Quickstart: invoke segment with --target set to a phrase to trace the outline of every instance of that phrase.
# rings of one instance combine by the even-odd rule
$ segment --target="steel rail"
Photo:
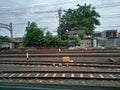
[[[28,56],[33,57],[62,57],[66,56],[73,57],[120,57],[120,54],[110,55],[100,54],[102,55],[95,54],[97,55],[93,54],[86,54],[88,55],[84,54],[72,54],[66,53],[68,54],[31,54]],[[16,57],[20,57],[18,58],[22,57],[26,57],[26,55],[22,54],[15,54],[9,55],[11,54],[7,55],[0,55],[1,59],[3,57],[11,57],[9,58],[13,57],[11,58]]]
[[[79,67],[92,67],[105,68],[120,68],[120,66],[118,65],[111,65],[113,66],[109,65],[102,65],[101,63],[101,65],[87,64],[73,64],[61,63],[62,66],[72,66],[76,67],[74,66]],[[60,66],[59,63],[34,63],[26,62],[28,63],[18,62],[0,62],[0,64],[8,64],[21,65],[41,65],[52,66],[50,65],[55,66]]]
[[[21,79],[27,80],[36,79],[43,79],[41,80],[46,79],[44,80],[50,79],[51,80],[52,79],[57,80],[61,79],[68,80],[72,79],[73,80],[96,80],[103,81],[101,80],[112,81],[120,81],[120,78],[96,78],[84,77],[80,78],[82,77],[9,77],[9,79]],[[8,77],[4,77],[5,80],[6,79],[8,79]],[[2,78],[0,76],[0,80],[1,79],[3,79],[4,78]]]
[[[58,60],[54,61],[49,61],[45,60],[43,61],[37,60],[39,61],[35,61],[27,60],[29,61],[25,60],[27,61],[19,60],[0,60],[0,64],[2,62],[3,64],[3,62],[7,63],[11,62],[10,63],[14,62],[12,63],[16,62],[14,63],[18,62],[23,63],[58,63],[71,64],[71,63],[74,64],[103,64],[108,65],[106,64],[111,65],[120,65],[120,63],[110,62],[68,62],[56,61]]]
[[[0,71],[3,73],[90,73],[94,74],[92,73],[97,74],[120,74],[120,72],[116,71],[110,71],[112,72],[106,71]]]
[[[0,54],[26,54],[26,52],[27,52],[31,54],[45,53],[49,53],[47,54],[52,53],[105,53],[103,54],[108,53],[120,53],[120,49],[119,51],[73,51],[75,50],[71,51],[72,50],[66,51],[60,51],[62,52],[56,51],[50,51],[46,50],[48,51],[18,51],[6,52],[0,52]]]

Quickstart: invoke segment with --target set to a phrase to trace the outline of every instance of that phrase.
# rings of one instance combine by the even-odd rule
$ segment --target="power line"
[[[103,15],[100,17],[105,18],[115,18],[120,17],[120,14],[113,14],[111,15]]]
[[[118,26],[105,26],[95,27],[98,28],[109,28],[116,27],[120,27],[120,25],[116,25]]]
[[[47,11],[35,12],[30,12],[32,13],[30,14],[30,13],[25,16],[30,16],[32,15],[31,14],[40,14],[51,13],[52,13],[56,12],[57,14],[58,10],[50,10],[52,11]],[[106,17],[108,18],[111,17],[109,18],[114,17],[120,17],[120,14],[115,14],[111,15],[102,15],[102,17]],[[16,18],[13,16],[2,16],[4,17],[0,17],[1,18],[7,18],[5,17],[9,18],[12,17]],[[24,13],[22,14],[18,14],[17,17],[20,16],[24,16],[26,15]],[[61,11],[63,11],[62,9]]]
[[[114,3],[105,4],[95,5],[96,8],[102,8],[113,7],[120,6],[120,2],[116,2]],[[38,7],[38,8],[42,7],[46,7],[46,5],[42,5],[42,6],[37,6],[31,7],[21,8],[9,10],[4,10],[5,12],[9,12],[17,10],[23,10],[33,8],[37,8]],[[50,6],[54,6],[68,4],[73,3],[80,2],[80,0],[76,1],[68,2],[53,4],[48,4],[47,7]]]
[[[54,13],[58,11],[56,10],[50,10],[48,11],[41,11],[31,12],[27,12],[28,15],[29,14],[41,14],[50,13]],[[26,11],[25,13],[21,12],[23,13],[21,13],[13,12],[9,14],[18,15],[22,15],[26,14]],[[1,12],[0,14],[2,14]],[[8,15],[8,14],[7,13],[7,15]]]
[[[98,5],[95,7],[99,8],[108,7],[108,4],[110,8],[110,4],[113,5],[111,7],[120,5],[120,2],[116,2],[118,3],[112,3],[106,4]],[[31,14],[39,14],[50,13],[57,12],[57,10],[53,10],[55,11],[52,10],[51,11],[47,11],[35,12],[31,12]],[[103,16],[102,14],[102,18],[105,17],[109,18],[120,17],[120,14],[115,14],[113,15],[109,15]],[[67,2],[65,3],[55,4],[58,5],[63,4],[67,4]],[[24,13],[21,15],[19,16],[24,16]],[[19,15],[19,14],[20,13],[16,14]],[[17,9],[20,10],[22,9]],[[39,18],[42,19],[44,18]],[[53,5],[55,5],[54,3]],[[47,19],[46,17],[45,19]],[[70,1],[70,3],[71,3],[71,2]],[[51,6],[52,6],[52,5],[51,4]],[[11,11],[12,11],[12,10],[11,9]],[[8,11],[8,13],[9,13],[9,12]],[[16,12],[15,11],[15,13],[16,13]],[[29,12],[29,14],[30,14],[30,13]],[[15,17],[14,16],[14,18],[15,18]],[[50,16],[50,18],[51,18],[51,17]],[[48,17],[48,19],[49,19],[49,18]],[[20,24],[19,23],[19,25],[20,25]],[[114,27],[115,27],[115,26],[114,25]]]
[[[116,7],[120,6],[120,2],[114,2],[116,3],[112,3],[106,4],[96,5],[96,8],[110,8],[108,7],[112,8],[110,7]]]
[[[114,6],[120,5],[120,2],[116,2],[116,3],[102,4],[95,6],[98,8],[108,7],[108,4],[111,8],[114,4]],[[28,14],[39,14],[52,13],[57,12],[57,10],[52,10],[50,11],[45,11],[37,12],[39,11],[33,12],[28,12]],[[26,13],[17,12],[13,12],[11,11],[13,10],[8,10],[11,12],[7,12],[9,11],[5,12],[8,13],[12,12],[13,13],[14,13],[15,16],[22,15],[20,16],[24,16],[25,14]],[[52,4],[47,6],[57,5],[64,4],[68,4],[73,2],[66,2],[66,3]],[[18,9],[13,9],[16,10],[20,10],[25,8],[20,8]],[[77,1],[72,1],[75,2],[79,2],[81,0]],[[0,14],[4,14],[2,13],[0,13]],[[6,17],[8,17],[7,15]],[[118,15],[117,17],[119,17]],[[112,5],[112,6],[111,7],[111,5]],[[43,6],[42,5],[42,7],[43,7]],[[62,11],[63,11],[63,10],[62,9]],[[3,16],[3,18],[4,18],[4,17]]]
[[[40,14],[51,13],[56,12],[57,15],[57,10],[53,10],[55,11],[48,11],[36,12],[30,14],[26,14],[26,16],[31,16],[31,14]],[[19,17],[23,16],[24,18],[25,14],[20,14],[22,15],[18,14],[17,17],[13,17],[16,15],[12,16],[7,16],[9,15],[5,16],[2,17],[2,15],[0,18],[12,18],[10,17],[18,18],[19,15]]]
[[[66,4],[73,3],[80,2],[80,0],[76,1],[68,2],[62,3],[52,4],[48,4],[47,7],[50,6],[54,6]],[[43,6],[37,6],[31,7],[21,8],[9,10],[4,10],[8,12],[10,11],[15,10],[27,9],[39,7],[46,7],[46,5],[41,5]]]
[[[27,22],[25,23],[13,23],[13,25],[27,25],[29,23]],[[50,22],[53,23],[57,23],[57,21],[55,22]],[[39,21],[39,23],[41,22],[45,22],[43,21]],[[48,20],[47,18],[46,20]]]

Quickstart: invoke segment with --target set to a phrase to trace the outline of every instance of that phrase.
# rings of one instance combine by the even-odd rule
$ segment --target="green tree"
[[[26,28],[26,33],[24,37],[24,41],[23,42],[24,46],[31,47],[36,47],[44,45],[43,44],[43,40],[44,36],[43,33],[42,28],[38,28],[37,24],[34,22],[31,23],[30,22]]]
[[[3,42],[10,42],[10,38],[7,36],[0,36],[0,40],[1,44]]]
[[[46,32],[46,36],[52,36],[52,33],[48,31]]]
[[[10,42],[10,38],[7,36],[2,36],[1,34],[0,39],[0,50],[2,47],[1,46],[3,42]]]
[[[62,36],[61,37],[68,31],[75,30],[85,30],[85,32],[83,32],[87,35],[91,35],[92,34],[94,30],[96,25],[100,25],[100,23],[98,19],[100,17],[99,13],[95,11],[95,7],[90,6],[92,5],[87,5],[85,4],[82,6],[78,4],[76,9],[69,9],[66,11],[65,12],[61,19],[61,24],[58,28],[58,34]]]
[[[47,32],[45,37],[44,38],[44,46],[47,47],[58,47],[62,44],[60,44],[61,40],[60,39],[58,36],[51,36],[53,35],[49,32]]]

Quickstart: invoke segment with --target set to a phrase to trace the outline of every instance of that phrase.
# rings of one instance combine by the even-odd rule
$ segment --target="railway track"
[[[82,61],[81,63],[81,61],[75,62],[68,62],[56,61],[58,60],[54,61],[50,60],[52,61],[44,60],[45,61],[36,60],[38,61],[26,60],[22,61],[24,60],[0,60],[0,63],[4,62],[2,63],[6,62],[7,63],[17,62],[24,63],[64,63],[71,64],[69,63],[78,64],[104,64],[108,65],[106,64],[113,65],[120,65],[120,63],[108,62],[86,62]]]
[[[48,70],[44,71],[34,70],[23,71],[19,71],[13,70],[15,71],[8,70],[10,71],[5,71],[1,70],[0,73],[1,71],[0,75],[1,75],[0,79],[8,79],[6,78],[13,79],[55,79],[53,80],[58,79],[65,79],[82,80],[107,80],[120,81],[120,71],[106,71],[108,70],[104,71],[94,71],[96,70],[92,71],[88,70],[84,71],[78,70],[80,71],[74,71],[68,70],[70,71],[58,70],[57,69],[54,71],[49,71],[51,70],[47,71]],[[61,63],[62,62],[56,61],[57,62],[53,61],[13,61],[15,60],[11,61],[7,60],[8,61],[0,61],[0,65],[1,64],[7,65],[6,64],[10,65],[14,64],[15,65],[38,65],[42,66],[40,65],[53,66],[59,66],[60,62],[62,65],[62,66],[66,66],[83,67],[89,67],[106,68],[112,68],[110,69],[114,68],[118,69],[120,68],[120,64],[110,63],[106,63],[90,62],[77,62]],[[30,74],[35,74],[32,76],[30,76]],[[38,76],[41,75],[43,76]],[[48,76],[49,75],[51,76]]]
[[[104,63],[90,62],[71,62],[67,63],[59,62],[55,61],[57,62],[53,61],[48,61],[50,62],[46,61],[40,61],[42,62],[38,61],[12,61],[6,60],[8,61],[0,61],[0,64],[6,64],[10,65],[14,64],[15,65],[39,65],[54,66],[69,66],[73,67],[71,66],[78,67],[91,67],[106,68],[120,68],[120,64],[118,63]]]
[[[120,72],[104,72],[88,71],[1,71],[0,76],[1,74],[0,78],[1,80],[6,79],[22,79],[26,80],[33,79],[43,79],[41,80],[45,79],[43,80],[50,79],[57,80],[61,79],[65,79],[80,80],[99,80],[103,81],[101,80],[112,81],[110,80],[115,81],[120,81]]]
[[[65,54],[59,53],[60,54],[53,53],[55,54],[31,54],[28,56],[33,57],[61,57],[65,56],[74,57],[120,57],[120,53],[114,54],[113,53],[111,54],[108,53],[106,54],[103,53],[102,55],[102,53],[98,54],[93,53],[89,54],[81,54],[75,53],[73,54],[69,53]],[[3,57],[11,57],[9,58],[13,57],[11,58],[16,57],[20,57],[18,58],[22,57],[26,57],[26,54],[0,54],[1,59]]]
[[[120,82],[120,63],[116,62],[111,62],[107,61],[107,59],[109,59],[109,57],[113,57],[114,61],[117,57],[118,60],[120,57],[120,50],[116,50],[111,51],[107,50],[103,51],[102,50],[92,51],[79,51],[77,50],[73,51],[65,50],[60,52],[56,49],[53,50],[47,51],[42,50],[40,51],[28,51],[30,53],[30,58],[33,57],[35,57],[34,58],[27,61],[26,58],[26,53],[27,51],[21,52],[0,52],[0,59],[1,57],[0,64],[0,82],[12,80],[12,81],[23,80],[23,82],[28,80],[29,81],[39,80],[40,83],[43,80],[47,82],[47,80],[53,80],[56,82],[58,82],[64,80],[64,84],[65,83],[69,80],[73,80],[68,83],[74,83],[74,79],[75,80],[79,86],[80,83],[83,85],[83,83],[81,83],[81,79],[85,84],[84,85],[92,85],[91,81],[92,82],[97,82],[100,84],[105,81],[105,83],[113,83],[116,82],[119,87],[118,83]],[[79,61],[79,59],[73,62],[64,63],[60,61],[62,56],[77,57],[88,57],[87,59],[96,57],[95,59],[101,57],[107,58],[106,61],[104,62],[95,62],[88,61],[86,62],[85,63],[84,58],[82,58],[83,60]],[[55,57],[57,57],[58,61],[56,60],[51,61],[53,58],[56,59]],[[49,62],[46,58],[48,58],[50,59]],[[16,60],[15,61],[16,58],[21,58]],[[44,57],[44,58],[40,58],[38,57]],[[7,59],[10,58],[11,58],[11,60]],[[53,57],[52,59],[49,57]],[[76,81],[80,81],[79,83]],[[23,59],[23,60],[21,59],[22,57]],[[103,86],[104,84],[104,83],[102,84]],[[3,60],[1,59],[4,58]],[[39,61],[42,60],[44,61]]]
[[[53,53],[65,53],[63,54],[68,53],[120,53],[120,50],[115,49],[115,50],[106,49],[103,51],[102,49],[96,50],[78,50],[80,49],[76,50],[63,49],[59,52],[59,50],[57,49],[41,49],[37,50],[22,50],[8,51],[0,51],[0,54],[25,54],[27,52],[31,54],[36,54],[41,53],[45,54],[44,53],[46,54]]]
[[[12,52],[13,51],[9,52],[0,52],[0,54],[26,54],[27,52],[31,54],[33,54],[44,53],[42,54],[46,53],[44,54],[49,53],[47,54],[52,53],[120,53],[120,51],[60,51],[62,52],[56,51],[25,51],[21,52],[23,51],[18,52],[20,51],[16,52],[18,51]]]

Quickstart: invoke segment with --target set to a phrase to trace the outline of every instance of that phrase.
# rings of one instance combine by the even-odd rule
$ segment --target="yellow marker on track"
[[[62,57],[62,62],[70,62],[70,57]]]

